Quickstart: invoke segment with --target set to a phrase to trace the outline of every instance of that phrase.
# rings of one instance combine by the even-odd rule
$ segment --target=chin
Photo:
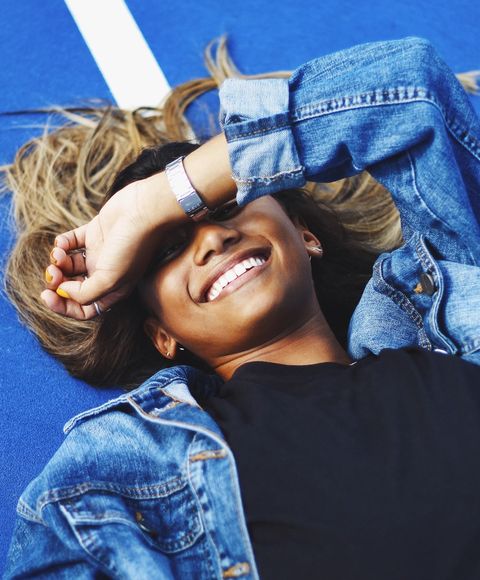
[[[234,328],[231,324],[227,325],[231,331],[233,336],[238,336],[244,345],[238,349],[250,348],[252,344],[262,344],[284,333],[292,326],[297,325],[302,309],[284,296],[273,299],[271,295],[263,297],[257,293],[252,295],[251,300],[235,307]],[[224,327],[223,335],[228,334],[228,329]],[[230,324],[233,321],[230,315]]]

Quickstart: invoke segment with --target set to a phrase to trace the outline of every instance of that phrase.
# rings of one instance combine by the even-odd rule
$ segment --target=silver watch
[[[168,182],[178,202],[186,214],[195,221],[199,221],[211,212],[192,185],[185,171],[183,163],[184,156],[181,156],[172,162],[166,165],[165,171]]]

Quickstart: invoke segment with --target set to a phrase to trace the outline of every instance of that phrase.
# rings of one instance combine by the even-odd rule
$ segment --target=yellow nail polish
[[[57,288],[56,293],[60,296],[69,300],[70,296],[66,291],[61,288]]]
[[[51,283],[53,279],[53,277],[48,270],[45,270],[45,280],[47,283]]]
[[[53,255],[54,250],[55,248],[50,252],[50,259],[52,263],[56,265],[57,263],[57,261]]]

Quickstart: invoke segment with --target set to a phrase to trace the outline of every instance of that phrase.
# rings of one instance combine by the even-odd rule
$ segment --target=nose
[[[194,248],[194,261],[196,265],[201,266],[206,264],[213,256],[222,254],[231,246],[239,242],[241,238],[241,233],[232,227],[208,221],[203,221],[198,223],[195,230],[193,242]]]

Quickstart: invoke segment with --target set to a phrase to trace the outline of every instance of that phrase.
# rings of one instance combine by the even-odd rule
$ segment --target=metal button
[[[422,273],[420,277],[420,282],[422,289],[423,292],[428,295],[431,296],[435,293],[437,289],[433,278],[430,274],[424,273]]]
[[[147,527],[144,523],[144,518],[142,513],[137,511],[136,513],[135,511],[135,517],[137,524],[140,529],[154,538],[158,535],[155,531]]]

